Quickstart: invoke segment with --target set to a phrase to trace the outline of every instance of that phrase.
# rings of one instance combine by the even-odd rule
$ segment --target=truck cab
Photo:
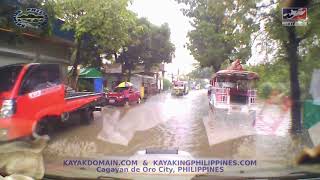
[[[60,65],[56,64],[42,64],[34,63],[32,64],[17,64],[0,67],[0,140],[6,141],[31,135],[34,133],[43,134],[45,128],[46,130],[54,126],[55,122],[67,121],[71,113],[83,113],[84,120],[92,119],[92,112],[95,108],[95,104],[99,104],[98,101],[103,102],[101,98],[105,96],[97,93],[67,93],[66,87],[62,82],[62,78]]]

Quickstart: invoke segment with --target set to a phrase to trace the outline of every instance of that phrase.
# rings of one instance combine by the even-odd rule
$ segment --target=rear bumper
[[[184,95],[184,91],[182,90],[173,90],[172,93],[174,95],[180,96]]]
[[[252,111],[256,111],[257,109],[256,105],[244,105],[226,104],[220,103],[222,104],[218,103],[215,103],[217,104],[212,105],[215,109],[219,109],[228,111],[229,112],[239,112],[248,113]]]
[[[125,99],[123,98],[107,97],[109,98],[106,98],[106,104],[111,105],[116,105],[123,104],[125,101]]]

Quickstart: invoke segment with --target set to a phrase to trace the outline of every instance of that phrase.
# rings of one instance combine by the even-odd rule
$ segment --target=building
[[[130,82],[133,83],[133,86],[141,91],[145,98],[152,95],[156,94],[162,90],[164,88],[163,87],[164,65],[156,66],[152,67],[149,72],[145,72],[145,70],[144,65],[139,65],[135,67],[135,68],[132,72],[131,79],[130,77]],[[103,68],[105,83],[105,87],[109,88],[107,89],[112,89],[120,83],[126,80],[126,78],[123,72],[122,65],[120,64],[106,64]]]
[[[73,46],[73,33],[60,31],[60,28],[63,22],[57,19],[53,27],[53,35],[49,37],[44,37],[34,34],[31,32],[18,34],[10,29],[0,28],[0,66],[9,65],[7,64],[24,63],[38,62],[43,63],[58,63],[64,65],[66,68],[70,63],[71,49]]]
[[[60,30],[64,22],[59,19],[50,19],[50,26],[48,26],[49,18],[46,11],[36,7],[37,3],[33,3],[28,1],[16,0],[5,0],[0,2],[1,21],[0,28],[0,66],[18,63],[29,63],[33,62],[48,63],[56,63],[61,64],[65,67],[70,64],[71,49],[74,44],[74,33],[70,31],[62,31]],[[46,35],[47,30],[47,28],[50,28],[50,35]],[[29,17],[37,17],[37,19],[31,18]],[[35,8],[31,5],[34,4]]]

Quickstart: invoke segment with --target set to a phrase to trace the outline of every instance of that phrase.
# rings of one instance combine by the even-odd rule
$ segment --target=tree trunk
[[[112,54],[114,54],[115,62],[118,63],[119,63],[118,56],[116,52],[114,53]]]
[[[289,67],[290,73],[290,89],[292,102],[291,115],[292,121],[292,125],[291,132],[294,133],[298,133],[302,131],[301,110],[300,94],[299,75],[299,60],[298,51],[299,41],[297,38],[296,32],[295,31],[295,27],[287,27],[289,42],[286,48],[288,60],[290,68]]]
[[[221,65],[219,64],[214,64],[213,66],[212,64],[213,70],[214,68],[215,73],[219,71],[221,67]]]
[[[132,73],[132,68],[130,67],[129,66],[127,78],[127,82],[130,82]]]
[[[76,53],[74,62],[73,63],[71,79],[71,87],[76,90],[77,90],[78,74],[78,66],[80,63],[80,59],[81,43],[81,38],[75,40],[76,44],[76,50],[75,48]]]

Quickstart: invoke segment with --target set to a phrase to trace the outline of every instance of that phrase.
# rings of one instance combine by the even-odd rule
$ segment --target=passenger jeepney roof
[[[214,77],[228,77],[240,79],[244,80],[248,80],[259,79],[259,77],[257,73],[249,71],[233,70],[221,70],[214,74]]]

